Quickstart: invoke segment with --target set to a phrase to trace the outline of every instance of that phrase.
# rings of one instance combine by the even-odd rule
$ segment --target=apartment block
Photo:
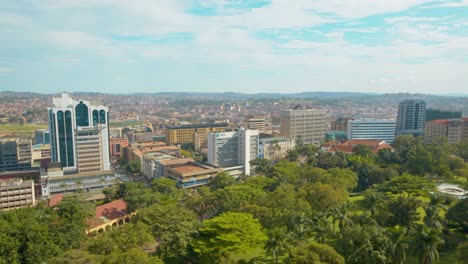
[[[429,142],[435,141],[439,138],[446,138],[448,143],[453,144],[459,143],[463,141],[468,141],[468,118],[463,118],[459,119],[439,119],[430,121],[426,123],[425,134],[425,140]]]
[[[24,207],[31,206],[35,204],[35,197],[34,180],[24,180],[17,178],[11,178],[13,179],[0,180],[0,210],[9,210]]]

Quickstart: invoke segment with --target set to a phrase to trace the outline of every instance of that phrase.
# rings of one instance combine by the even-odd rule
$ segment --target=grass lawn
[[[111,128],[120,127],[124,127],[128,126],[144,124],[143,123],[142,121],[130,120],[128,121],[119,121],[113,122],[111,121],[109,125]]]
[[[11,125],[13,124],[9,124],[5,125],[0,125],[0,133],[19,133],[32,132],[37,129],[47,129],[48,127],[48,125],[38,125],[40,124],[32,125],[21,125],[17,124]]]
[[[365,199],[364,195],[356,195],[358,196],[353,196],[348,198],[348,200],[354,204],[354,208],[351,211],[357,215],[360,215],[366,211],[368,211],[367,210],[364,205],[364,199]]]

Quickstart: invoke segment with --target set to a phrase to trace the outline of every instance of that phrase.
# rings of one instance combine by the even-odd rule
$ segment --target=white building
[[[361,119],[357,120],[348,120],[347,136],[349,140],[359,139],[364,140],[382,140],[390,144],[394,142],[395,136],[395,128],[396,124],[394,120],[386,119]]]
[[[250,160],[256,159],[258,155],[259,134],[258,130],[247,130],[243,129],[233,132],[228,132],[210,133],[208,136],[208,163],[215,166],[230,168],[239,166],[243,167],[244,174],[249,175],[250,173]]]
[[[108,108],[101,105],[96,105],[88,101],[80,100],[74,100],[67,94],[62,94],[61,98],[53,98],[54,107],[48,109],[49,117],[49,126],[51,141],[51,159],[55,162],[61,162],[64,171],[69,172],[76,172],[83,173],[109,171],[111,168],[109,148],[109,137]]]
[[[295,146],[295,142],[289,138],[281,137],[274,137],[272,138],[265,138],[259,140],[259,153],[258,157],[267,159],[275,162],[282,158],[286,156],[289,151],[293,150]]]

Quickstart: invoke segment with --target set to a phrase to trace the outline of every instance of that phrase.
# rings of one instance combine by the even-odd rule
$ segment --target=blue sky
[[[95,91],[113,93],[183,91],[216,92],[277,92],[288,93],[310,91],[401,92],[442,94],[453,93],[468,93],[468,0],[271,0],[197,0],[6,0],[0,2],[0,90],[52,93],[63,91]]]

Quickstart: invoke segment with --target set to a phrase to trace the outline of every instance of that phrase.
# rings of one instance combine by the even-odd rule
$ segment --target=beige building
[[[189,143],[194,145],[195,149],[207,148],[207,142],[208,134],[212,132],[222,132],[226,131],[229,127],[229,123],[213,123],[211,124],[200,124],[180,125],[166,126],[165,135],[167,144],[170,145],[186,144]]]
[[[50,144],[37,144],[32,146],[31,160],[31,164],[35,167],[40,167],[42,159],[43,160],[50,160],[51,156]]]
[[[178,182],[178,186],[184,188],[189,188],[208,184],[216,175],[222,171],[223,169],[199,163],[192,161],[187,161],[187,162],[171,165],[165,166],[165,176],[172,179],[176,180]]]
[[[332,121],[331,124],[331,131],[347,131],[348,121],[349,120],[353,120],[353,118],[349,117],[338,117],[337,119]]]
[[[272,138],[265,138],[259,140],[259,158],[264,158],[275,162],[286,156],[289,151],[294,149],[295,145],[294,141],[288,138],[282,137],[274,137]]]
[[[264,116],[247,116],[245,120],[245,126],[247,129],[256,130],[261,131],[259,132],[265,131],[265,126],[266,121]]]
[[[35,204],[35,197],[34,180],[26,180],[26,181],[16,178],[12,178],[14,179],[0,180],[0,210],[7,210],[24,207],[31,206]]]
[[[288,109],[290,110],[281,111],[280,116],[280,132],[282,137],[290,138],[296,142],[296,144],[311,144],[320,145],[320,143],[325,141],[325,133],[329,128],[329,124],[324,112],[316,109]]]
[[[447,138],[447,142],[451,144],[455,144],[464,141],[468,141],[468,118],[463,118],[461,119],[439,119],[430,121],[426,123],[425,132],[425,140],[429,142],[437,140],[439,138],[443,137]]]

